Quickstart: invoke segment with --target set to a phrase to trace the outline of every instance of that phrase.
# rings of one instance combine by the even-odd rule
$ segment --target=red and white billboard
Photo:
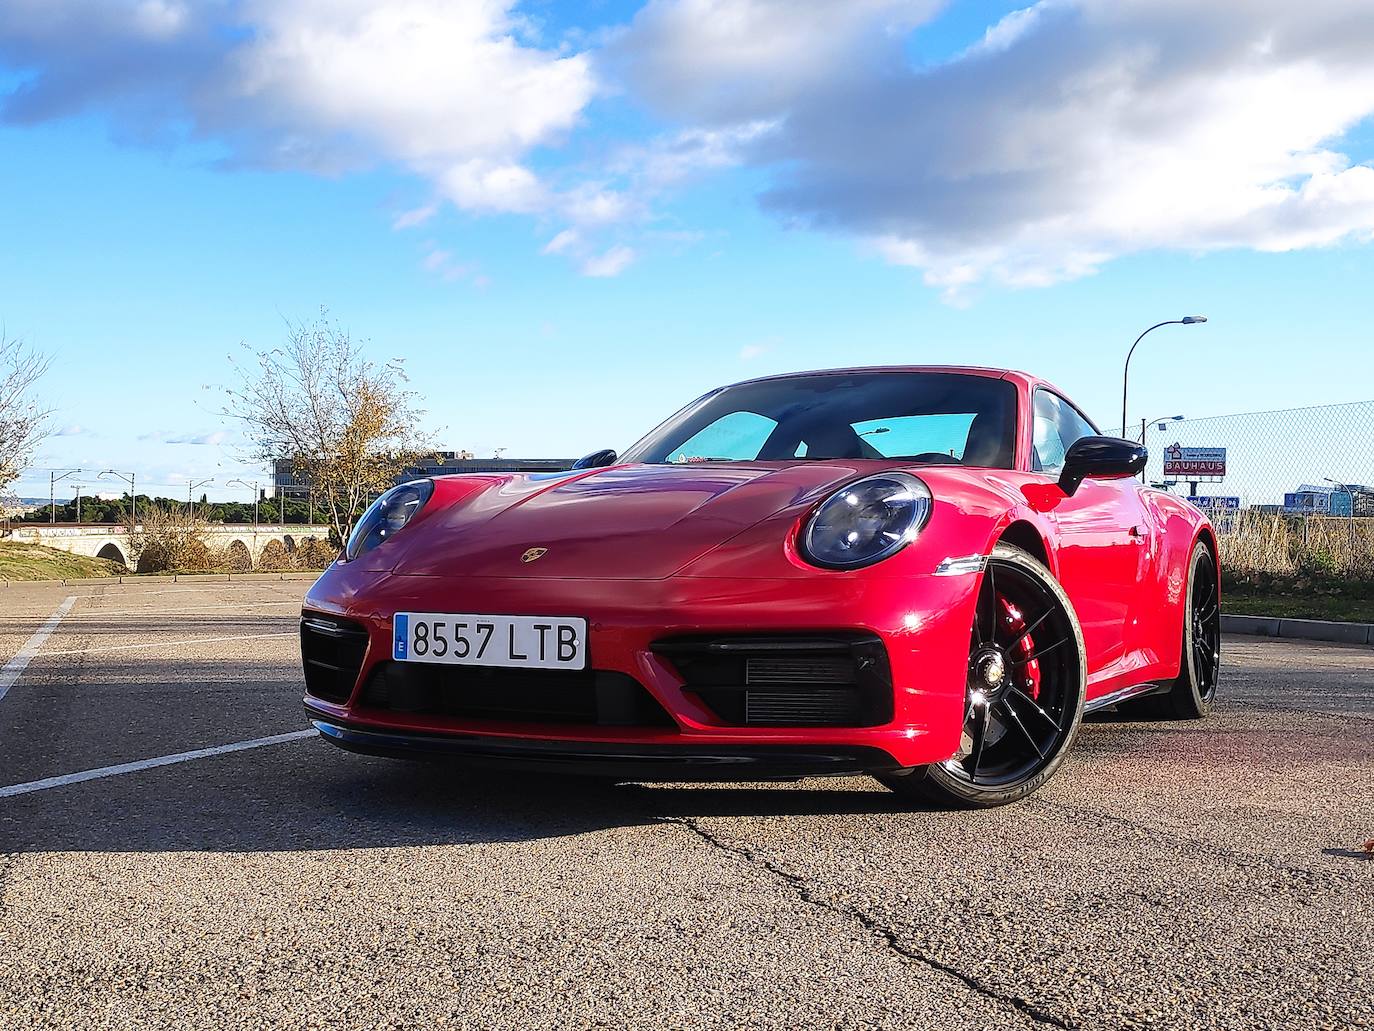
[[[1164,476],[1186,479],[1192,477],[1224,477],[1226,473],[1226,448],[1185,447],[1175,443],[1164,449]]]

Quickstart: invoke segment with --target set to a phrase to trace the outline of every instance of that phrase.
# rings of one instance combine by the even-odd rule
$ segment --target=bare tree
[[[313,322],[289,325],[288,339],[281,348],[256,353],[252,367],[238,367],[239,383],[228,391],[230,400],[225,413],[244,424],[255,460],[270,464],[282,459],[290,460],[297,475],[305,480],[329,519],[335,544],[341,544],[369,501],[385,489],[432,444],[417,426],[422,413],[397,358],[380,366],[365,357],[361,346],[323,312]]]
[[[43,408],[34,395],[34,387],[48,368],[48,359],[15,340],[0,334],[0,489],[16,479],[48,432],[48,409]]]

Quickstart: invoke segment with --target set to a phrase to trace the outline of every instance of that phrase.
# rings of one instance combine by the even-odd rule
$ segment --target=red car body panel
[[[1180,499],[1129,480],[1087,480],[1069,497],[1050,475],[1032,471],[1032,400],[1035,389],[1051,385],[1024,373],[941,367],[900,367],[893,372],[953,372],[1006,379],[1018,390],[1015,470],[864,460],[614,466],[563,473],[437,477],[433,496],[401,534],[357,559],[332,565],[307,593],[305,612],[333,614],[367,627],[369,643],[354,690],[345,702],[306,695],[306,707],[319,721],[382,732],[603,744],[711,747],[770,745],[848,746],[879,749],[900,767],[943,761],[956,752],[963,722],[972,615],[982,574],[952,561],[987,555],[1003,537],[1039,552],[1074,604],[1085,638],[1090,703],[1135,685],[1171,679],[1179,673],[1188,561],[1199,538],[1216,547],[1204,515]],[[596,670],[627,674],[642,684],[672,717],[672,727],[613,727],[479,721],[366,708],[360,690],[378,663],[390,660],[392,617],[398,611],[464,612],[586,617],[589,660]],[[893,689],[892,721],[876,727],[748,727],[724,724],[650,644],[675,634],[840,631],[876,633],[887,650]],[[934,503],[928,523],[915,540],[886,561],[846,572],[816,568],[799,555],[796,540],[809,515],[838,487],[872,472],[907,468],[928,484]],[[521,555],[532,546],[548,550],[539,561],[522,564]]]

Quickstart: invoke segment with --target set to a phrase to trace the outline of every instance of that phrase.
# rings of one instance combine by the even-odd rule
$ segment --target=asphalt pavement
[[[1374,865],[1359,846],[1374,835],[1374,648],[1228,637],[1219,710],[1205,723],[1151,724],[1104,719],[1085,725],[1071,760],[1048,787],[1024,804],[984,813],[910,811],[868,779],[700,786],[627,785],[483,774],[348,755],[304,733],[295,625],[304,582],[0,587],[0,1028],[343,1027],[1335,1028],[1374,1027]],[[31,643],[69,597],[74,599],[46,639]]]

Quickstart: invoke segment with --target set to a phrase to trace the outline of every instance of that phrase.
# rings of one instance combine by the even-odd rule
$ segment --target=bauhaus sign
[[[1224,477],[1226,473],[1226,448],[1186,447],[1175,443],[1164,449],[1164,477]]]

